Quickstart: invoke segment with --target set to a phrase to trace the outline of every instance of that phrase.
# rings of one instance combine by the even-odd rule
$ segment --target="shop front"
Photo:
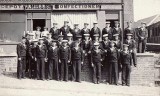
[[[82,28],[84,23],[89,23],[89,28],[93,28],[93,22],[98,22],[98,24],[100,28],[101,29],[105,27],[105,22],[107,21],[111,21],[111,26],[114,27],[114,21],[119,21],[122,28],[123,26],[123,20],[122,3],[116,3],[110,4],[104,3],[106,4],[98,3],[78,3],[74,4],[64,3],[65,4],[59,3],[61,4],[55,3],[57,4],[0,4],[0,38],[3,40],[20,41],[22,36],[27,32],[31,32],[35,31],[37,26],[41,26],[41,32],[45,26],[49,29],[53,26],[52,25],[53,22],[57,22],[59,28],[63,26],[63,22],[67,20],[68,21],[71,28],[73,28],[74,23],[75,24],[79,24],[79,27]]]

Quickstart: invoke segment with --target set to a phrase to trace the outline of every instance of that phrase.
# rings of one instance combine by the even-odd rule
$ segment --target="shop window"
[[[25,14],[17,13],[13,13],[11,14],[12,22],[25,22]]]
[[[11,20],[11,14],[9,13],[0,13],[0,22],[6,21],[4,22],[10,22]]]

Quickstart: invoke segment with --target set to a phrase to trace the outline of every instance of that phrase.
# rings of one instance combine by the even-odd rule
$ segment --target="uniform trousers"
[[[62,59],[61,62],[61,74],[60,79],[66,81],[68,81],[68,59]]]
[[[39,80],[40,79],[44,80],[45,78],[45,59],[43,58],[37,58],[37,79]]]
[[[50,80],[54,79],[54,77],[55,77],[56,80],[59,80],[59,68],[58,59],[49,59],[49,63],[48,61],[49,65],[49,66],[48,70],[49,68],[48,75],[48,76]],[[55,75],[55,76],[54,76],[54,75]]]
[[[131,65],[129,64],[125,64],[123,65],[122,66],[122,84],[129,85],[130,85],[130,77],[131,69]]]
[[[20,79],[25,77],[25,73],[26,65],[26,57],[21,57],[21,60],[18,61],[17,73],[17,77]]]
[[[98,81],[101,81],[101,63],[99,62],[94,62],[93,65],[94,63],[93,72],[93,81],[94,83]]]
[[[80,60],[76,59],[78,60],[73,60],[72,63],[72,69],[73,67],[72,72],[72,80],[75,81],[76,80],[78,82],[82,81],[81,80],[81,60]]]
[[[138,53],[144,53],[146,49],[146,46],[147,40],[139,40],[138,43]]]
[[[112,84],[113,84],[113,80],[114,80],[114,84],[116,84],[117,86],[118,82],[118,63],[116,62],[109,62],[109,73],[108,71],[109,75],[109,83]]]

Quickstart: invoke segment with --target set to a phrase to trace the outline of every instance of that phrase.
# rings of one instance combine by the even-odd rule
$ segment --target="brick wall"
[[[7,56],[3,56],[5,57],[1,56],[0,59],[0,73],[3,74],[1,73],[11,72],[15,73],[17,70],[17,57]]]
[[[133,9],[133,0],[124,0],[124,27],[126,27],[126,23],[127,21],[131,21],[134,22],[134,18]]]
[[[131,84],[134,85],[148,85],[146,86],[153,84],[154,84],[155,74],[155,65],[154,67],[155,63],[155,59],[154,54],[138,54],[137,57],[138,62],[136,63],[138,63],[137,68],[132,68],[131,77]]]

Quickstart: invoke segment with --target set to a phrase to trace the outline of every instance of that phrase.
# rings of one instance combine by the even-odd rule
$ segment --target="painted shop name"
[[[69,9],[72,10],[77,9],[75,10],[79,9],[77,10],[86,9],[97,9],[101,8],[101,5],[97,4],[84,4],[86,5],[78,4],[54,4],[56,5],[48,4],[29,4],[23,5],[19,4],[15,5],[17,4],[7,4],[9,5],[5,4],[4,5],[0,5],[0,10],[63,10],[67,9],[65,10]]]

